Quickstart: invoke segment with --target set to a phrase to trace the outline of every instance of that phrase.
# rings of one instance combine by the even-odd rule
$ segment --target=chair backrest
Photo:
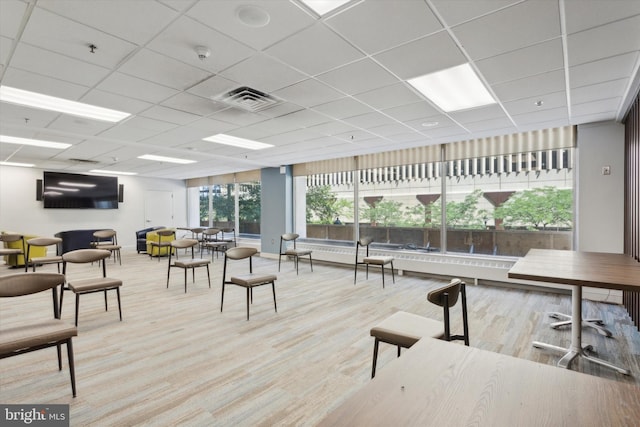
[[[225,261],[228,257],[228,259],[236,260],[248,258],[252,256],[258,252],[257,249],[250,247],[236,247],[229,249],[225,252]]]
[[[199,243],[197,240],[184,238],[185,239],[178,239],[174,240],[170,243],[172,247],[179,249],[184,249],[193,247]]]
[[[160,239],[160,236],[165,236],[163,237],[175,235],[175,231],[170,229],[163,229],[161,230],[156,231],[156,233],[159,237]]]
[[[32,294],[55,288],[60,285],[65,283],[65,275],[57,273],[32,273],[29,272],[25,273],[12,274],[0,277],[0,297],[14,297]]]
[[[365,254],[368,258],[369,254],[369,245],[373,242],[373,238],[369,237],[361,237],[356,243],[356,257],[355,261],[357,265],[358,263],[359,250],[361,246],[366,248],[366,252]]]
[[[211,240],[215,240],[217,235],[221,232],[221,230],[217,228],[208,228],[203,231],[202,232],[204,239],[209,241]]]
[[[111,256],[111,252],[109,250],[99,249],[78,249],[62,254],[63,264],[63,274],[66,274],[67,268],[67,263],[72,263],[76,264],[89,263],[101,261]],[[101,262],[102,266],[103,277],[106,277],[106,262]]]
[[[57,290],[58,285],[64,286],[65,282],[65,278],[64,274],[54,273],[23,272],[25,273],[12,274],[0,277],[0,298],[11,297],[15,297],[33,294],[51,289],[53,297],[53,318],[60,319]]]
[[[282,240],[287,241],[295,241],[299,236],[299,234],[293,233],[286,233],[281,236]]]
[[[1,234],[0,235],[0,241],[5,242],[14,242],[18,241],[23,240],[23,235],[11,233],[3,233]]]
[[[469,345],[468,319],[467,312],[466,289],[465,283],[460,279],[454,278],[446,285],[437,289],[430,291],[427,296],[428,301],[436,305],[443,307],[444,312],[445,334],[445,340],[449,341],[454,340],[464,340],[465,345]],[[462,304],[463,328],[463,335],[451,335],[450,330],[450,321],[449,308],[454,306],[457,302],[460,295],[461,296]]]
[[[52,237],[35,237],[37,238],[28,239],[26,243],[30,246],[43,247],[55,245],[62,242],[62,238]]]

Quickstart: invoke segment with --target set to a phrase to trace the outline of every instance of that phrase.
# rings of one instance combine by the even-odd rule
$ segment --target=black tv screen
[[[43,196],[44,208],[94,209],[118,209],[118,177],[88,175],[57,172],[50,172],[44,171]]]

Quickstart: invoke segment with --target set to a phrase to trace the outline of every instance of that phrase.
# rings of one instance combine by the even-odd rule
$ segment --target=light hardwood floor
[[[105,312],[101,293],[81,297],[79,335],[74,341],[78,397],[72,399],[67,366],[58,372],[54,349],[45,350],[0,360],[0,403],[70,403],[71,426],[268,426],[313,425],[370,380],[373,339],[368,335],[371,326],[399,309],[442,320],[442,310],[426,301],[426,292],[446,282],[442,279],[413,275],[402,275],[382,289],[379,270],[371,270],[368,281],[359,273],[357,285],[353,285],[353,269],[314,262],[314,272],[310,272],[308,262],[300,262],[300,275],[296,275],[293,262],[283,262],[282,271],[277,273],[277,260],[256,258],[255,271],[278,274],[276,285],[278,314],[274,310],[270,287],[255,288],[250,321],[246,321],[244,288],[227,287],[223,314],[220,310],[222,258],[216,259],[211,267],[212,289],[207,286],[205,269],[197,269],[195,285],[189,273],[188,292],[184,293],[182,270],[173,269],[170,286],[166,288],[167,262],[123,249],[121,265],[108,263],[108,275],[125,281],[122,288],[123,322],[118,321],[115,295],[110,296],[110,310]],[[533,339],[566,346],[570,341],[570,330],[551,330],[546,312],[569,312],[571,296],[483,285],[468,287],[471,346],[553,365],[559,356],[531,347]],[[581,361],[572,369],[640,386],[640,335],[622,306],[584,301],[584,317],[602,317],[615,336],[609,339],[585,328],[582,342],[593,344],[601,358],[630,369],[633,376],[624,376],[605,368]],[[0,320],[4,327],[51,313],[50,293],[0,301]],[[69,279],[100,273],[96,266],[72,265],[69,272]],[[378,370],[395,358],[395,348],[381,344]],[[75,301],[66,294],[62,318],[73,323]],[[461,316],[457,307],[452,314],[454,332],[461,327]],[[22,272],[0,264],[1,275]],[[56,272],[56,266],[44,266],[37,271]],[[234,262],[234,271],[241,266]]]

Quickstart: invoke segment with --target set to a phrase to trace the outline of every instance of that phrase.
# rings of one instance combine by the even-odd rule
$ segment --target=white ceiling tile
[[[312,110],[300,110],[287,115],[281,116],[272,120],[274,123],[282,125],[285,129],[294,126],[294,128],[304,128],[324,123],[330,120],[329,118]]]
[[[581,104],[609,98],[616,98],[621,99],[629,83],[628,79],[618,79],[620,80],[615,80],[583,87],[572,89],[571,94],[571,100],[572,104]]]
[[[347,94],[351,95],[390,85],[398,80],[383,68],[370,59],[366,58],[317,76],[317,79]]]
[[[94,89],[90,91],[79,99],[80,101],[101,107],[114,109],[120,111],[127,112],[131,114],[135,114],[147,109],[153,104],[132,98]]]
[[[0,64],[1,68],[5,68],[10,55],[13,44],[12,40],[6,37],[0,37]]]
[[[366,114],[345,118],[344,121],[355,126],[367,129],[374,126],[386,124],[393,124],[397,122],[385,115],[378,112],[372,112]]]
[[[465,63],[466,59],[451,37],[445,31],[402,45],[379,54],[373,57],[389,70],[400,78],[405,80]]]
[[[607,57],[636,51],[640,50],[640,15],[570,35],[567,38],[569,65],[573,66]]]
[[[626,54],[614,56],[599,60],[575,66],[569,68],[570,84],[572,88],[590,85],[600,82],[619,79],[630,76],[636,63],[639,59],[639,52],[635,52]]]
[[[193,86],[186,91],[204,98],[213,98],[224,93],[243,85],[238,82],[227,79],[219,75],[215,75]]]
[[[216,120],[227,122],[241,126],[246,126],[263,121],[267,119],[267,117],[259,115],[260,114],[251,113],[235,108],[228,108],[217,112],[211,115],[210,117]]]
[[[442,26],[426,4],[421,1],[363,1],[327,19],[327,24],[352,41],[357,46],[369,54],[373,54],[440,30]],[[382,28],[380,22],[384,22]]]
[[[573,103],[572,108],[572,114],[576,116],[581,116],[589,114],[605,113],[610,112],[615,114],[620,105],[621,98],[617,97],[608,97],[610,98],[593,101],[591,101],[584,103]]]
[[[496,12],[454,27],[453,32],[472,58],[476,60],[521,48],[560,36],[560,22],[558,18],[558,3],[554,1],[524,1]]]
[[[55,112],[16,105],[0,102],[0,117],[3,119],[0,123],[0,131],[15,136],[21,136],[15,133],[14,129],[19,128],[26,128],[30,127],[37,128],[41,128],[45,127],[57,118],[61,114]]]
[[[521,126],[538,122],[551,122],[568,124],[568,112],[566,107],[561,107],[561,108],[541,110],[531,113],[512,116],[517,126]]]
[[[162,102],[160,105],[192,114],[203,116],[209,115],[227,108],[229,107],[224,104],[213,100],[190,94],[191,93],[181,92]]]
[[[516,128],[513,124],[512,121],[506,118],[495,118],[497,119],[492,119],[466,123],[464,125],[465,128],[472,132],[477,132],[491,130],[500,130],[500,132],[504,132],[504,130],[509,129],[515,132]]]
[[[48,50],[89,63],[110,69],[114,68],[137,48],[137,45],[126,41],[90,27],[47,11],[41,8],[35,7],[22,36],[22,41],[42,49]],[[91,52],[90,45],[95,45],[94,53]]]
[[[358,101],[350,97],[346,97],[330,102],[314,106],[313,109],[333,118],[340,119],[367,113],[373,111],[369,107]]]
[[[53,1],[39,2],[38,6],[52,11],[58,14],[93,27],[112,35],[131,41],[139,45],[145,44],[165,27],[177,16],[177,12],[153,0],[138,0],[134,1],[126,0],[93,1],[77,0],[57,0]]]
[[[458,24],[490,13],[506,7],[522,0],[457,0],[453,1],[449,0],[431,0],[437,11],[442,16],[447,26],[453,26]]]
[[[439,113],[436,109],[427,102],[420,102],[404,105],[384,110],[384,113],[400,121],[407,121],[429,117]]]
[[[222,121],[209,118],[202,118],[190,124],[191,128],[192,127],[203,130],[212,135],[219,133],[225,133],[230,130],[237,128],[237,125]]]
[[[159,133],[159,130],[154,130],[143,128],[138,126],[130,125],[126,122],[106,130],[99,135],[102,137],[124,140],[125,141],[141,141]]]
[[[227,78],[266,93],[291,85],[307,78],[306,75],[264,54],[256,54],[238,64],[223,71],[221,75]]]
[[[26,11],[27,9],[27,3],[23,1],[0,1],[0,35],[8,38],[12,40],[16,38],[18,33]]]
[[[218,72],[251,56],[255,51],[225,35],[191,18],[183,16],[176,20],[164,31],[150,42],[147,47],[152,50],[190,65],[213,72]],[[201,61],[196,51],[196,46],[202,46],[208,48],[210,52],[209,57]]]
[[[356,131],[354,126],[341,121],[333,121],[310,127],[309,129],[319,134],[326,135],[336,135],[341,134],[352,131]]]
[[[543,95],[547,93],[551,93],[565,90],[565,85],[564,72],[561,70],[551,72],[504,83],[491,86],[499,99],[503,102]]]
[[[201,1],[188,11],[188,15],[221,32],[227,34],[233,38],[257,50],[261,50],[289,36],[316,22],[311,16],[289,1],[271,1],[245,0],[240,4],[235,0],[217,0],[215,1]],[[238,18],[237,13],[239,6],[252,6],[269,14],[269,21],[267,25],[262,27],[255,27],[243,24]]]
[[[136,116],[131,118],[126,121],[126,125],[131,127],[135,127],[147,130],[158,132],[164,132],[176,127],[176,125],[172,123],[165,122],[160,120],[153,119],[140,116]]]
[[[186,64],[147,49],[142,49],[137,52],[119,68],[122,73],[155,83],[179,90],[185,90],[194,85],[210,77],[211,73],[195,67]]]
[[[188,113],[178,110],[161,106],[155,106],[144,111],[140,116],[150,118],[180,125],[185,125],[194,121],[200,118],[200,116]]]
[[[452,118],[462,124],[469,122],[476,122],[481,120],[498,119],[505,119],[506,115],[500,106],[496,104],[481,107],[448,113]]]
[[[513,116],[549,109],[556,109],[560,107],[565,107],[567,104],[566,92],[562,91],[528,98],[522,98],[514,101],[506,102],[503,104],[508,113]],[[544,102],[540,107],[535,104],[539,101]]]
[[[609,1],[595,0],[569,0],[564,2],[566,21],[566,32],[570,34],[607,23],[631,16],[640,14],[640,2],[636,0],[617,0],[613,3]]]
[[[284,100],[306,107],[311,107],[344,97],[341,93],[314,79],[308,79],[277,91],[272,94]]]
[[[62,114],[52,122],[48,127],[51,129],[55,129],[76,134],[96,135],[114,126],[114,123],[67,115],[66,114]]]
[[[353,97],[374,108],[381,110],[387,109],[398,106],[415,103],[420,101],[423,99],[418,95],[404,83],[398,83],[358,94]]]
[[[266,53],[275,57],[295,68],[310,75],[316,75],[363,57],[361,53],[322,24],[318,23],[278,43],[266,50]]]
[[[51,77],[49,77],[23,70],[12,68],[8,68],[5,73],[2,80],[2,84],[7,86],[30,91],[72,100],[77,100],[88,91],[87,87],[76,84]]]
[[[129,96],[133,98],[153,103],[158,103],[178,93],[177,90],[134,77],[117,72],[110,75],[99,84],[96,88],[101,90],[115,93],[124,96]]]
[[[552,40],[482,60],[475,62],[481,73],[490,84],[509,81],[531,76],[546,72],[562,69],[564,64],[562,41],[559,37]]]
[[[278,117],[295,112],[303,109],[304,108],[294,103],[281,101],[281,102],[273,106],[260,111],[260,114],[266,117],[274,118]]]
[[[368,129],[370,132],[383,137],[390,137],[396,135],[407,134],[411,130],[406,126],[402,124],[396,123],[392,123],[390,124],[386,124],[381,126],[369,127]],[[415,131],[410,133],[415,134]]]
[[[110,73],[109,69],[101,67],[71,58],[49,51],[34,47],[24,43],[19,43],[12,58],[10,66],[23,70],[73,83],[90,87],[95,85],[103,79]]]

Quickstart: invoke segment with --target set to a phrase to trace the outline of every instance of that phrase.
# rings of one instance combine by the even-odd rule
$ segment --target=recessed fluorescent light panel
[[[138,156],[139,159],[152,160],[154,161],[165,162],[181,164],[187,164],[196,163],[196,161],[194,160],[189,160],[162,156],[145,154],[145,155]]]
[[[133,172],[115,171],[109,170],[105,170],[96,169],[88,171],[92,173],[105,174],[124,175],[137,175],[137,173]]]
[[[14,162],[10,162],[0,161],[0,165],[7,166],[26,167],[33,167],[36,165],[32,164],[22,163]]]
[[[217,134],[212,136],[205,138],[203,140],[216,143],[238,147],[247,149],[256,150],[268,148],[273,147],[273,145],[246,139],[236,137],[224,134]]]
[[[445,112],[449,112],[473,108],[497,103],[468,63],[460,65],[419,77],[406,81]]]
[[[53,111],[93,119],[110,122],[118,122],[130,116],[129,113],[119,111],[100,107],[56,97],[5,86],[0,86],[0,101],[10,103],[41,109]]]
[[[61,149],[65,149],[71,146],[71,144],[41,140],[30,139],[3,135],[0,135],[0,142],[4,143],[35,146],[39,147]]]
[[[351,0],[299,0],[306,5],[314,11],[319,15],[322,16],[343,5],[349,2]]]

